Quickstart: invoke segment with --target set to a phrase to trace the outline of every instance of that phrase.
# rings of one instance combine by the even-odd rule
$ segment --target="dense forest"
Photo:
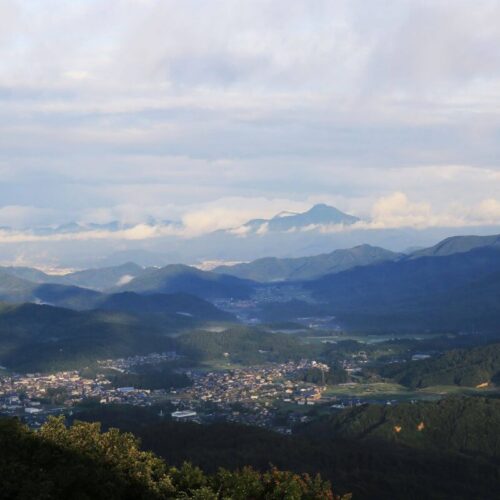
[[[304,357],[313,357],[319,355],[323,350],[322,346],[305,344],[298,338],[286,334],[272,333],[261,329],[235,325],[235,326],[221,332],[207,331],[195,331],[184,334],[176,339],[176,344],[179,352],[195,360],[207,360],[228,359],[232,362],[246,364],[257,364],[267,361],[287,361],[291,359],[300,359]]]
[[[293,435],[285,436],[265,429],[225,423],[206,425],[174,422],[149,410],[136,408],[131,411],[118,407],[97,407],[78,414],[78,418],[90,421],[101,421],[105,428],[115,426],[140,436],[144,449],[151,450],[178,467],[188,460],[210,473],[216,473],[219,466],[234,470],[249,465],[261,471],[267,470],[271,465],[298,473],[320,474],[330,481],[340,493],[353,492],[353,499],[439,499],[468,500],[472,498],[491,499],[496,498],[500,479],[500,442],[497,438],[500,434],[500,399],[475,398],[450,398],[437,403],[402,404],[398,406],[366,405],[349,409],[295,428]],[[311,415],[318,410],[311,408]]]
[[[384,376],[393,379],[402,384],[412,388],[420,388],[437,385],[453,385],[473,387],[500,382],[500,342],[470,349],[457,349],[448,351],[436,358],[429,359],[401,364],[390,364],[383,367],[379,372]]]
[[[112,500],[117,499],[143,500],[192,498],[202,500],[231,499],[237,500],[256,499],[324,500],[338,498],[334,496],[329,485],[318,476],[299,475],[272,468],[263,474],[247,466],[237,471],[220,469],[212,475],[205,474],[201,469],[186,462],[179,467],[171,467],[153,453],[140,450],[138,441],[133,435],[113,429],[102,433],[99,424],[77,422],[67,429],[62,418],[51,418],[38,432],[30,431],[15,420],[0,420],[0,472],[2,479],[0,498],[24,500],[61,499],[95,500],[100,499]]]

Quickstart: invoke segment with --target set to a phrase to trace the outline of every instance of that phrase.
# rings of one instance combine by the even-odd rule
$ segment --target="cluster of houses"
[[[152,365],[173,361],[181,357],[174,351],[166,351],[168,352],[156,353],[151,353],[143,355],[137,355],[125,358],[112,359],[102,360],[97,362],[99,367],[104,370],[115,370],[122,373],[127,372],[137,366],[149,364]]]
[[[22,418],[30,424],[36,426],[44,421],[48,415],[66,412],[75,405],[87,399],[92,399],[103,404],[114,403],[122,403],[143,406],[150,406],[159,399],[165,399],[166,392],[162,390],[137,389],[133,387],[113,387],[110,381],[103,375],[99,374],[94,378],[85,378],[77,371],[62,371],[51,374],[30,373],[26,374],[12,374],[0,377],[0,413],[9,416],[16,416]]]
[[[300,373],[313,368],[329,371],[329,366],[315,361],[303,360],[299,362],[277,363],[216,372],[190,372],[193,386],[177,391],[171,402],[179,408],[184,408],[173,413],[174,418],[183,418],[197,421],[203,419],[202,415],[209,417],[222,417],[226,420],[268,427],[274,419],[276,408],[283,404],[312,405],[321,400],[325,387],[300,381]]]

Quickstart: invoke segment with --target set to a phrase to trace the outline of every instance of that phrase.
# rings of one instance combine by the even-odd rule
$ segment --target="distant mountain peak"
[[[231,233],[239,230],[244,234],[264,234],[268,232],[284,232],[294,230],[301,230],[313,228],[317,226],[346,225],[351,225],[361,220],[352,215],[343,212],[336,208],[323,203],[320,203],[313,206],[305,212],[299,213],[288,211],[282,211],[270,219],[254,219],[249,221],[238,228],[229,230]]]

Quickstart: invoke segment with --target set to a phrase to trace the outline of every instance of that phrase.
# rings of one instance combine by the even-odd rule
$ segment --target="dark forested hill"
[[[296,429],[292,436],[284,436],[264,429],[221,423],[210,425],[171,422],[160,418],[146,409],[111,407],[101,407],[79,414],[79,418],[91,421],[102,421],[105,427],[116,426],[135,433],[141,438],[144,448],[153,450],[172,464],[180,464],[187,459],[214,473],[220,466],[234,469],[250,464],[263,471],[271,464],[297,472],[319,472],[341,491],[353,491],[353,499],[370,500],[387,499],[404,500],[439,499],[460,500],[497,498],[500,475],[498,464],[500,423],[500,400],[480,398],[454,398],[436,403],[407,404],[396,407],[368,405],[347,410]]]
[[[315,278],[326,274],[337,273],[357,266],[361,266],[389,260],[397,260],[402,255],[382,248],[365,245],[361,245],[350,249],[341,249],[325,254],[310,257],[294,258],[276,258],[272,257],[259,259],[252,262],[228,266],[221,266],[215,269],[215,272],[228,274],[241,278],[262,282],[266,282],[286,280],[305,280]]]
[[[13,266],[0,268],[0,271],[6,274],[39,284],[56,284],[82,287],[97,290],[103,290],[124,284],[146,271],[143,267],[137,265],[131,262],[120,265],[94,269],[88,269],[60,275],[48,274],[34,268]]]
[[[318,355],[322,347],[305,344],[295,337],[286,334],[269,332],[261,329],[242,326],[235,326],[223,331],[191,331],[176,338],[176,344],[180,352],[196,360],[229,360],[233,363],[252,364],[257,364],[269,361],[285,361]]]
[[[141,500],[181,499],[216,500],[220,498],[239,500],[251,499],[260,500],[282,498],[312,500],[335,500],[329,484],[316,477],[301,476],[273,469],[263,474],[248,468],[238,472],[221,470],[211,476],[206,475],[203,471],[186,463],[177,468],[169,466],[162,460],[150,452],[141,451],[137,440],[132,434],[122,434],[115,429],[101,434],[100,425],[79,422],[67,429],[61,419],[52,419],[37,432],[30,431],[15,420],[0,420],[0,466],[1,484],[0,499],[41,499],[66,500],[70,499]]]
[[[465,252],[435,257],[423,257],[360,267],[305,283],[304,287],[308,289],[319,299],[330,304],[330,312],[338,316],[339,320],[352,328],[384,329],[388,330],[475,331],[497,331],[500,318],[500,247],[486,246]]]
[[[381,375],[392,378],[402,384],[412,388],[421,388],[434,385],[454,385],[474,387],[483,384],[500,383],[500,343],[468,349],[451,350],[436,358],[399,364],[393,364],[382,367]]]
[[[392,406],[382,405],[364,405],[347,410],[333,416],[324,418],[303,427],[300,431],[301,435],[312,436],[323,436],[327,438],[353,438],[359,441],[398,443],[415,449],[462,454],[469,457],[486,457],[494,461],[500,460],[500,399],[476,397],[450,397],[436,402],[426,402],[404,403]]]
[[[35,283],[0,271],[0,301],[15,303],[31,302],[78,310],[98,309],[128,312],[135,314],[182,314],[201,321],[218,320],[234,320],[233,316],[218,309],[210,303],[198,297],[185,293],[154,293],[146,295],[130,292],[124,292],[113,294],[107,294],[87,288],[68,285],[45,283]]]
[[[231,276],[203,271],[193,267],[182,265],[171,265],[158,269],[151,269],[127,284],[117,288],[113,291],[129,291],[146,294],[157,293],[189,293],[206,299],[223,298],[247,298],[253,290],[254,283]]]
[[[118,311],[127,312],[139,315],[150,314],[169,314],[187,317],[197,321],[234,321],[235,318],[230,314],[222,311],[209,302],[193,295],[185,293],[162,293],[146,295],[142,295],[131,292],[124,292],[106,295],[102,295],[99,300],[93,303],[93,308],[104,310]]]
[[[172,342],[165,334],[183,325],[181,318],[178,322],[147,322],[134,316],[122,313],[93,311],[81,312],[47,306],[25,304],[18,306],[8,306],[4,305],[0,307],[0,364],[16,370],[43,370],[52,371],[62,368],[74,368],[91,362],[97,359],[125,356],[156,351],[164,351],[171,348]]]

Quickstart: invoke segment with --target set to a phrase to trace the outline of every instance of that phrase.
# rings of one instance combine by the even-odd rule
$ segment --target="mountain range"
[[[6,273],[12,276],[36,283],[48,283],[82,287],[97,290],[103,290],[124,284],[146,271],[142,266],[127,261],[127,263],[115,266],[84,270],[60,275],[48,274],[37,269],[26,267],[19,267],[13,266],[0,268],[0,272]]]
[[[385,261],[397,260],[403,257],[402,254],[369,245],[362,245],[349,249],[339,249],[329,253],[310,257],[294,258],[281,258],[271,257],[259,259],[249,263],[238,264],[231,266],[220,266],[214,269],[214,272],[227,274],[241,278],[262,282],[266,282],[290,280],[306,280],[319,277],[326,274],[335,273],[359,266],[367,265]]]
[[[201,234],[182,222],[149,218],[135,225],[112,221],[107,224],[72,222],[56,227],[2,228],[2,236],[7,240],[14,238],[18,245],[0,244],[0,262],[30,261],[56,268],[71,268],[80,269],[114,267],[132,262],[144,267],[149,266],[162,267],[169,264],[198,264],[209,261],[232,262],[246,262],[270,256],[281,258],[295,258],[332,252],[335,249],[351,248],[365,244],[384,248],[397,253],[411,247],[426,248],[450,235],[464,234],[464,228],[454,227],[440,227],[418,228],[407,227],[383,228],[357,216],[325,204],[317,204],[300,214],[284,210],[273,217],[249,220],[241,225],[222,224],[222,229]],[[467,231],[477,235],[499,233],[499,225],[470,227]],[[40,255],[50,255],[50,262],[39,262]]]
[[[258,316],[279,321],[308,316],[334,316],[342,328],[376,332],[385,331],[495,331],[500,317],[500,236],[495,235],[486,237],[468,236],[448,238],[434,246],[405,255],[366,245],[305,258],[290,259],[268,258],[233,266],[222,266],[211,272],[184,265],[170,265],[160,268],[146,268],[130,263],[122,266],[87,270],[63,276],[52,276],[27,268],[0,268],[0,300],[17,303],[26,302],[43,303],[80,310],[96,309],[145,311],[159,313],[181,312],[207,319],[225,319],[223,314],[205,301],[241,299],[252,299],[256,291],[264,290],[280,281],[281,298],[273,302],[273,293],[262,303],[256,302]],[[306,302],[296,299],[296,289],[302,289],[311,298]],[[185,306],[177,294],[199,297]]]

